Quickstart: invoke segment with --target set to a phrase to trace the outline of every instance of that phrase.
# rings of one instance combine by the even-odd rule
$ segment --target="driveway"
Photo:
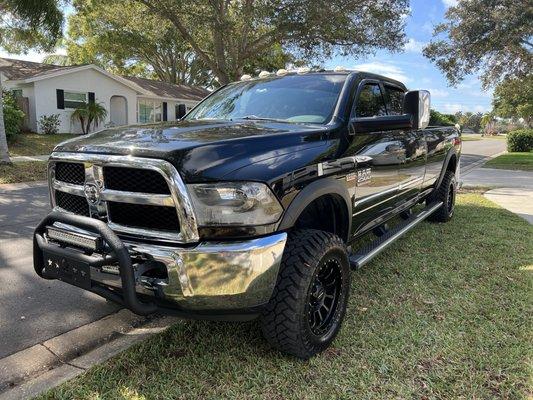
[[[49,210],[48,190],[45,184],[38,185],[9,185],[16,190],[7,190],[7,185],[0,185],[0,359],[6,356],[80,326],[85,325],[117,310],[118,306],[109,303],[97,296],[58,281],[49,281],[38,278],[33,269],[32,258],[32,230]]]

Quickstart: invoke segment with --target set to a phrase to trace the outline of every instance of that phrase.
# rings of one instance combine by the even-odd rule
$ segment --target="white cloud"
[[[420,42],[413,38],[410,38],[405,45],[404,48],[405,51],[417,53],[421,53],[426,44],[425,42]]]
[[[458,0],[442,0],[444,5],[446,8],[451,7],[457,6]]]
[[[444,112],[444,113],[455,114],[455,113],[463,110],[463,106],[461,104],[453,103],[446,103],[439,106],[437,108],[438,110]]]
[[[487,106],[479,104],[472,104],[450,103],[445,103],[432,106],[437,110],[444,113],[450,114],[454,114],[460,111],[465,112],[486,112],[490,110],[490,106]]]
[[[379,74],[400,81],[404,83],[411,81],[410,80],[402,69],[394,65],[377,61],[370,62],[356,65],[352,69],[363,71]]]
[[[431,97],[439,98],[443,98],[448,97],[450,93],[446,90],[434,88],[429,88],[431,89],[426,89],[430,91],[431,95]]]

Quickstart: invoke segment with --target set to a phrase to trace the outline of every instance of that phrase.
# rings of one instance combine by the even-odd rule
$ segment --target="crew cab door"
[[[398,140],[398,153],[402,155],[398,162],[398,191],[396,204],[399,208],[407,201],[414,198],[420,192],[424,178],[426,165],[427,148],[423,130],[405,129],[395,130],[394,135]],[[389,83],[385,82],[383,88],[385,96],[387,111],[387,115],[403,115],[403,106],[404,92],[402,88]]]
[[[356,234],[377,224],[395,209],[395,199],[398,193],[399,179],[398,166],[405,158],[402,141],[397,132],[388,130],[376,130],[369,132],[352,134],[349,139],[350,143],[344,156],[353,156],[357,164],[355,194],[353,207],[352,234]],[[373,80],[363,80],[358,86],[352,111],[351,119],[369,119],[382,117],[387,115],[385,101],[379,81]]]

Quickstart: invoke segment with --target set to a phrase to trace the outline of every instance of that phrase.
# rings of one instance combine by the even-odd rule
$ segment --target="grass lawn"
[[[533,170],[533,152],[516,152],[512,153],[506,153],[488,161],[483,167],[490,168],[495,168],[513,170],[524,170],[529,171]]]
[[[261,337],[257,323],[224,323],[184,321],[43,395],[41,399],[341,399],[526,398],[531,394],[533,267],[533,227],[521,219],[491,203],[477,192],[459,195],[456,215],[449,224],[423,223],[364,268],[353,273],[349,310],[342,330],[331,349],[305,363],[270,350]]]
[[[65,140],[75,137],[75,135],[69,134],[43,135],[32,133],[22,133],[10,138],[8,145],[10,156],[25,156],[46,155],[50,154],[54,147],[59,143]]]
[[[46,180],[46,173],[47,163],[39,161],[31,162],[18,162],[11,165],[0,165],[0,184]]]

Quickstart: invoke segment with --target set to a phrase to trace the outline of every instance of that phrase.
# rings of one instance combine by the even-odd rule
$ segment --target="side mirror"
[[[429,91],[423,90],[418,90],[414,91],[410,91],[405,94],[403,104],[403,113],[411,115],[412,121],[412,129],[425,129],[429,125],[430,117],[430,95]]]

